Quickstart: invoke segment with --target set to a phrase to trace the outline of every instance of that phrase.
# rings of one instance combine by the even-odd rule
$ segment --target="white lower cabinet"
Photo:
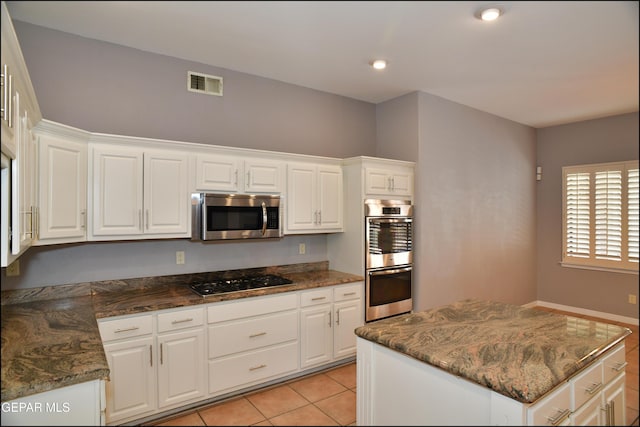
[[[362,307],[362,292],[364,284],[360,283],[345,285],[301,292],[300,303],[300,318],[301,340],[300,344],[301,368],[310,367],[355,355],[356,351],[356,336],[353,329],[363,324]]]
[[[110,377],[106,384],[106,423],[110,425],[128,423],[150,417],[172,409],[244,389],[299,373],[307,369],[354,356],[356,352],[355,328],[363,324],[362,282],[219,302],[195,306],[101,319],[98,323],[110,371]]]
[[[102,319],[98,322],[110,371],[110,379],[107,383],[106,404],[106,420],[108,424],[122,423],[153,414],[158,411],[173,408],[205,397],[206,389],[206,367],[204,361],[204,309],[200,307],[156,312],[150,314]]]
[[[282,294],[251,298],[240,301],[229,301],[210,304],[207,308],[208,333],[209,395],[218,395],[273,379],[298,370],[299,345],[298,340],[298,293]]]

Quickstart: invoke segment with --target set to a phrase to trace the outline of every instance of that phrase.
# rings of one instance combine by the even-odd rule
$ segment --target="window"
[[[611,163],[563,167],[563,265],[611,269],[638,272],[638,266],[640,245],[639,230],[639,175],[638,161]]]

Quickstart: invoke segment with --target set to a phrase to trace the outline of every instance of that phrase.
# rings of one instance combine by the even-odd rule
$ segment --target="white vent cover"
[[[207,94],[221,96],[223,95],[223,81],[222,77],[203,74],[188,71],[187,88],[188,90],[194,92]]]

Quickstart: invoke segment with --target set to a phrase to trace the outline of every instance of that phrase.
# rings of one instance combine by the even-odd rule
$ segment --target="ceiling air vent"
[[[189,71],[188,76],[187,87],[189,91],[213,95],[222,96],[223,94],[223,81],[222,77],[208,75]]]

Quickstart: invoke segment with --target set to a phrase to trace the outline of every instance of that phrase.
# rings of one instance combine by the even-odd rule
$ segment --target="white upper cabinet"
[[[233,156],[210,154],[196,154],[195,165],[195,191],[230,193],[282,193],[283,163],[257,158],[246,158],[242,156]]]
[[[365,167],[365,193],[372,196],[379,195],[388,195],[413,196],[413,184],[414,176],[412,168],[402,168],[396,169],[373,167]]]
[[[287,167],[287,209],[285,234],[329,232],[341,232],[343,227],[343,178],[341,166],[307,163],[296,163],[290,162]]]
[[[37,238],[35,245],[77,242],[86,241],[87,185],[87,146],[89,134],[85,132],[55,123],[43,120],[36,129],[38,149],[38,162],[39,178],[38,183]]]
[[[112,240],[116,238],[150,238],[189,237],[188,218],[190,206],[187,182],[188,157],[178,151],[102,144],[90,144],[91,169],[88,175],[92,178],[91,193],[91,231],[90,240]]]

